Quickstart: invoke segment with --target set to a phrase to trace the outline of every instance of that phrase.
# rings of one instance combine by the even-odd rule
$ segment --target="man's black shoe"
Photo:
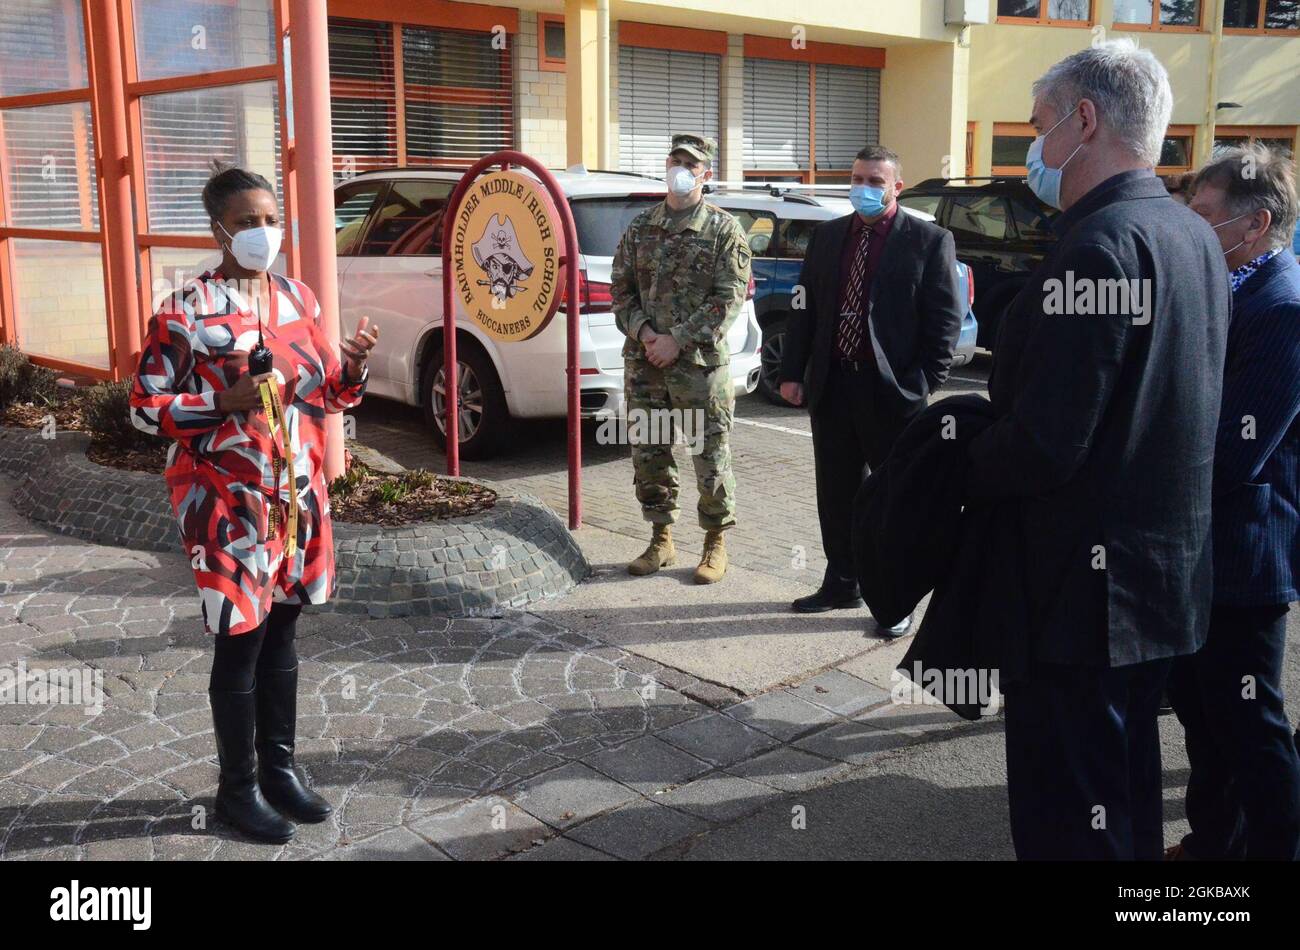
[[[866,605],[856,589],[833,591],[823,587],[813,594],[796,599],[792,603],[791,607],[794,612],[805,613],[812,613],[823,612],[835,609],[847,609],[860,608]]]

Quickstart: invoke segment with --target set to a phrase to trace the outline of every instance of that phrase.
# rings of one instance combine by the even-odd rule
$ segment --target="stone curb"
[[[536,497],[513,493],[480,480],[499,495],[495,507],[480,514],[391,528],[334,521],[338,591],[326,609],[378,618],[409,616],[492,614],[506,607],[523,607],[566,593],[590,573],[589,563],[561,520]],[[58,532],[101,544],[158,552],[179,551],[179,538],[164,480],[159,475],[122,471],[87,460],[88,434],[62,431],[54,439],[44,439],[38,430],[0,427],[0,471],[20,480],[11,500],[18,512]]]

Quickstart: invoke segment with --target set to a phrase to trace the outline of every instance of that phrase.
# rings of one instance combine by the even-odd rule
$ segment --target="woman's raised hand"
[[[341,341],[340,347],[343,358],[347,365],[349,378],[355,380],[359,378],[371,350],[375,345],[379,337],[379,327],[370,325],[369,316],[362,316],[352,337]]]

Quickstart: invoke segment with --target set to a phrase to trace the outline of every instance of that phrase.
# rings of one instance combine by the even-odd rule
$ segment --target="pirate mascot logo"
[[[564,283],[559,266],[563,253],[559,222],[547,190],[534,178],[515,170],[492,172],[475,180],[454,212],[450,251],[453,287],[465,316],[495,340],[504,342],[526,340],[543,331],[558,307]]]
[[[532,275],[534,267],[522,251],[514,225],[508,217],[493,214],[481,237],[472,247],[473,258],[487,276],[476,281],[479,286],[487,286],[498,302],[503,302],[526,289],[522,283]]]

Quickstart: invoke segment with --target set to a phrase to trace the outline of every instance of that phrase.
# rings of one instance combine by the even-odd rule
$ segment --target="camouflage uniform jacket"
[[[617,325],[627,336],[622,352],[625,359],[646,359],[644,347],[637,337],[646,322],[658,333],[670,333],[682,349],[679,359],[703,366],[727,365],[731,357],[725,336],[744,305],[750,276],[750,247],[739,222],[729,213],[702,200],[692,212],[675,221],[664,201],[637,216],[623,235],[612,263],[612,299]]]

